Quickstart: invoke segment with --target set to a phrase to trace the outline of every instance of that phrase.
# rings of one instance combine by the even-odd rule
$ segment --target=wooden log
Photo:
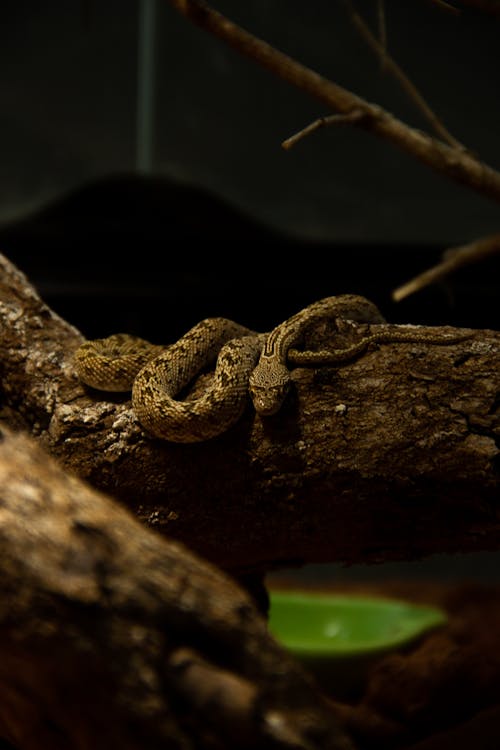
[[[12,435],[4,430],[0,452],[0,741],[6,739],[19,750],[48,750],[119,748],[126,750],[163,748],[229,750],[235,747],[310,750],[349,750],[353,747],[340,727],[334,710],[290,656],[268,635],[266,623],[247,596],[233,580],[180,545],[148,530],[123,508],[61,468],[42,449],[24,435]]]

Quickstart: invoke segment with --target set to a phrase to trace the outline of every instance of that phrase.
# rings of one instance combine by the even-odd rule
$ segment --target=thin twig
[[[347,89],[323,77],[235,24],[201,0],[169,0],[170,4],[189,20],[223,40],[242,54],[254,60],[266,69],[340,113],[345,115],[359,109],[363,114],[355,126],[361,127],[390,142],[434,170],[500,203],[500,173],[476,159],[471,154],[450,146],[427,134],[410,127],[379,106],[369,103]]]
[[[462,150],[467,150],[460,142],[452,136],[441,121],[427,103],[421,94],[396,61],[388,54],[385,44],[378,41],[353,5],[352,0],[342,0],[354,26],[370,48],[379,58],[385,69],[396,79],[438,136],[453,147]]]
[[[429,269],[393,291],[392,296],[393,300],[397,302],[431,284],[449,275],[460,268],[496,253],[500,253],[500,234],[494,234],[459,247],[451,248],[446,251],[444,260],[437,265]]]
[[[460,15],[461,11],[457,8],[444,0],[431,0],[434,4],[444,11],[453,13],[456,15]]]
[[[333,115],[319,118],[281,143],[281,147],[287,150],[294,146],[301,139],[311,134],[322,127],[338,124],[354,124],[364,116],[362,112],[358,110],[354,110],[353,112],[343,115]]]

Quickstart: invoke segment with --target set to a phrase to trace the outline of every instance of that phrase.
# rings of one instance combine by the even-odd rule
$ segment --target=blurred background
[[[444,249],[500,230],[499,205],[431,171],[388,144],[350,126],[326,127],[285,152],[281,142],[320,116],[331,114],[322,105],[272,75],[183,18],[164,0],[53,0],[50,4],[22,0],[2,4],[0,31],[0,250],[29,275],[46,301],[90,338],[124,330],[166,343],[205,316],[222,315],[264,331],[318,297],[341,293],[362,293],[376,302],[390,321],[498,328],[498,260],[494,258],[468,268],[396,305],[390,291],[439,260]],[[466,8],[458,15],[438,2],[386,0],[387,48],[453,135],[492,168],[499,168],[500,17]],[[214,7],[262,38],[346,88],[383,107],[414,127],[425,129],[424,119],[395,80],[386,72],[351,23],[344,3],[330,0],[255,0],[247,4],[216,1]],[[378,29],[375,0],[360,0],[354,4],[372,30]],[[495,575],[491,555],[477,556],[479,576]],[[459,559],[430,568],[461,574]],[[465,569],[476,570],[469,557]]]

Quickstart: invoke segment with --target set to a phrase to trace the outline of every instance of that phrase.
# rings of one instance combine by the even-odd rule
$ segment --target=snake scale
[[[287,394],[291,381],[287,362],[302,366],[335,364],[349,359],[361,352],[371,343],[409,342],[452,343],[468,336],[446,336],[414,331],[380,332],[367,336],[348,348],[312,352],[296,349],[311,326],[326,319],[339,318],[364,323],[385,323],[384,319],[377,307],[366,298],[355,295],[340,295],[322,299],[304,308],[268,333],[258,333],[225,318],[208,318],[194,326],[175,343],[168,346],[155,345],[137,337],[121,334],[86,342],[77,349],[74,360],[77,373],[82,383],[103,391],[132,391],[132,403],[135,414],[144,429],[152,436],[178,443],[189,443],[203,441],[221,434],[238,421],[246,406],[250,394],[255,410],[263,417],[275,414],[280,408]],[[180,400],[176,398],[200,371],[216,362],[214,377],[201,396],[192,400]]]

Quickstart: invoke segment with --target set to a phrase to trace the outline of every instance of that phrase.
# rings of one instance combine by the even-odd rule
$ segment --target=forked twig
[[[356,10],[351,0],[342,0],[350,17],[351,22],[372,51],[380,58],[383,68],[398,81],[402,88],[421,113],[438,136],[453,147],[462,150],[467,150],[460,142],[452,136],[418,90],[399,65],[388,53],[385,40],[379,42],[361,16]]]
[[[254,36],[213,9],[204,0],[169,0],[170,4],[189,20],[220,38],[242,54],[252,59],[271,72],[312,96],[340,114],[347,115],[359,111],[363,116],[356,119],[356,126],[361,127],[390,142],[434,170],[500,203],[500,173],[478,160],[469,153],[449,145],[425,133],[410,127],[379,106],[370,103],[343,87],[323,77],[262,40]]]

